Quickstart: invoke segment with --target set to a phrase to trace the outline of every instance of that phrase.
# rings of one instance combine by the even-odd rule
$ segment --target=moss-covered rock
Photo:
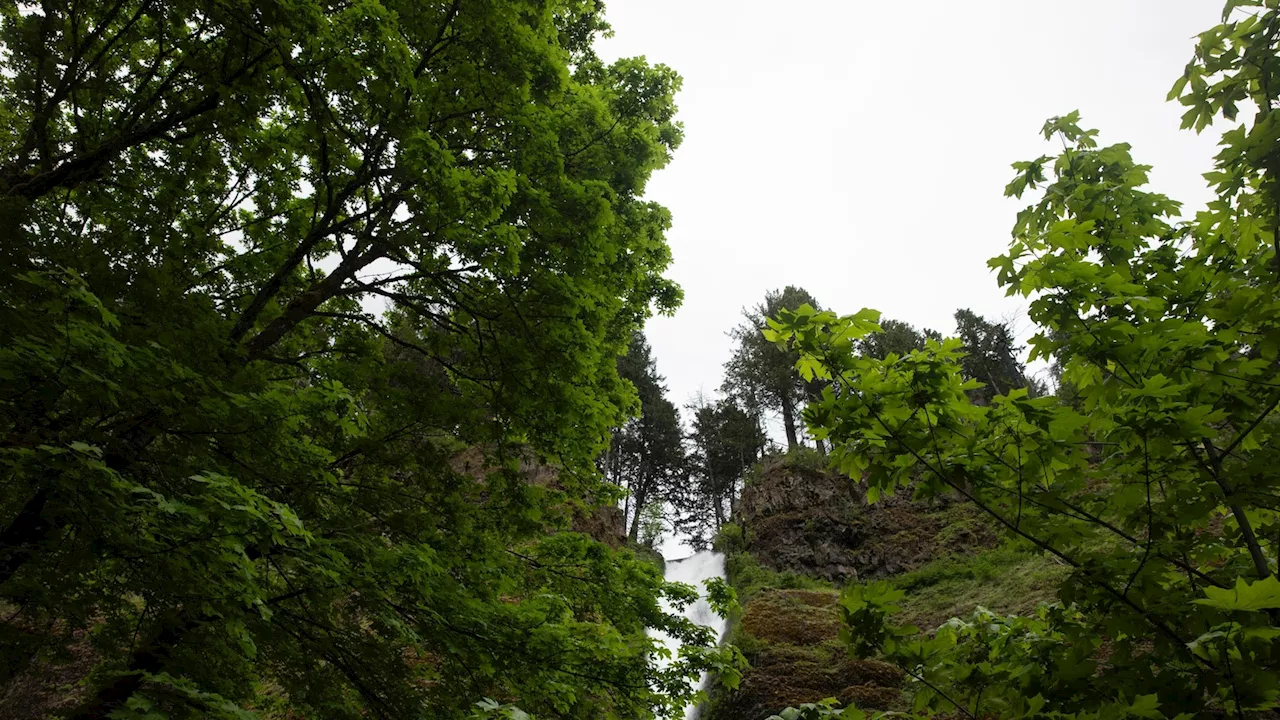
[[[776,589],[832,590],[837,586],[830,581],[791,571],[778,571],[762,565],[749,552],[742,551],[726,556],[726,572],[728,581],[736,590],[739,602],[745,604],[761,591]]]
[[[828,589],[773,589],[760,592],[747,605],[731,634],[731,641],[738,645],[751,664],[736,691],[717,693],[704,717],[710,720],[762,720],[788,707],[832,697],[867,708],[888,709],[900,703],[903,673],[895,667],[878,661],[851,659],[838,640],[841,623],[837,605],[838,592]]]
[[[773,590],[763,594],[748,606],[741,620],[742,631],[760,640],[804,647],[816,646],[838,635],[841,622],[837,613],[827,611],[835,606],[838,599],[835,593],[812,590]]]
[[[627,541],[625,546],[629,549],[640,559],[648,562],[656,567],[665,575],[665,560],[660,552],[650,546],[639,543],[635,543]]]

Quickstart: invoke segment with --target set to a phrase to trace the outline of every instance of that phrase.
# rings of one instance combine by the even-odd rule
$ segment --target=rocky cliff
[[[899,709],[906,705],[902,670],[884,662],[853,659],[839,637],[841,625],[838,603],[839,589],[851,583],[885,578],[908,592],[906,619],[928,629],[979,604],[1008,612],[1027,610],[1048,597],[1056,571],[1040,557],[1001,546],[987,523],[965,504],[949,498],[918,502],[902,494],[867,505],[860,484],[825,469],[824,458],[802,453],[768,459],[752,471],[734,512],[734,521],[721,535],[729,579],[738,592],[744,613],[732,624],[729,639],[741,649],[751,664],[737,691],[715,691],[704,720],[762,720],[787,707],[832,697],[868,709]]]
[[[752,474],[734,512],[744,540],[744,550],[766,567],[779,572],[792,572],[836,582],[882,578],[910,571],[947,552],[990,547],[996,542],[988,527],[965,506],[946,498],[920,503],[900,493],[868,506],[861,485],[825,469],[821,457],[804,455],[769,458]]]

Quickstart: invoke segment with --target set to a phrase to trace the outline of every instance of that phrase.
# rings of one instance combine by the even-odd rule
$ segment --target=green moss
[[[806,447],[799,447],[782,454],[767,456],[750,468],[744,476],[744,486],[750,486],[759,480],[766,472],[775,471],[779,468],[801,468],[813,471],[825,472],[830,469],[829,457],[819,453],[814,449]]]
[[[655,549],[640,543],[627,542],[626,547],[632,551],[640,560],[649,562],[657,567],[665,576],[665,561],[661,554]]]
[[[712,544],[714,549],[728,556],[734,555],[745,551],[745,538],[743,529],[738,523],[727,522],[722,525]]]
[[[761,565],[748,553],[743,552],[731,555],[726,560],[726,573],[729,583],[735,588],[740,603],[746,603],[763,590],[780,589],[833,590],[834,584],[794,572],[778,572]]]
[[[711,702],[701,715],[708,720],[759,720],[790,706],[835,697],[846,703],[856,701],[866,707],[887,709],[899,705],[903,673],[882,661],[854,659],[839,639],[841,623],[838,607],[838,591],[829,587],[814,589],[762,588],[746,606],[744,614],[731,624],[729,640],[741,650],[751,664],[736,692],[713,688]],[[773,573],[775,579],[785,574]]]
[[[963,503],[956,503],[933,513],[941,524],[941,528],[934,538],[934,543],[939,547],[951,547],[955,544],[968,545],[973,537],[990,535],[990,531],[987,519],[974,510],[973,506]]]
[[[891,584],[907,593],[900,620],[929,631],[952,617],[966,616],[979,606],[1004,614],[1028,614],[1039,604],[1053,601],[1057,588],[1069,569],[1039,554],[1006,545],[980,553],[964,556],[951,555],[937,559],[916,570],[888,579]]]

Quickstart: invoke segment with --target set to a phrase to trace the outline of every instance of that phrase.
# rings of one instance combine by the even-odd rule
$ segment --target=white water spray
[[[726,620],[715,613],[708,603],[703,582],[714,577],[725,578],[725,559],[722,554],[712,551],[703,551],[684,558],[666,560],[665,578],[669,581],[685,583],[696,587],[700,593],[700,598],[682,611],[683,616],[698,624],[711,627],[716,637],[722,640],[726,626]],[[661,641],[671,652],[673,657],[679,656],[679,642],[663,632],[654,631],[653,635]],[[686,720],[695,720],[698,715],[698,707],[690,706],[686,711]],[[670,613],[674,610],[664,599],[664,609]],[[705,684],[706,679],[705,673],[698,683]]]

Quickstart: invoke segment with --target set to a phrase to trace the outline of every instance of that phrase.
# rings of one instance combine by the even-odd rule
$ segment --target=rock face
[[[761,564],[776,571],[789,571],[836,582],[887,577],[912,570],[945,552],[994,545],[995,539],[989,528],[966,507],[945,499],[914,503],[902,492],[867,506],[861,486],[847,478],[783,458],[766,459],[759,477],[744,489],[736,510],[736,519],[742,528],[746,550]]]
[[[751,662],[736,692],[717,691],[704,720],[762,720],[789,707],[833,697],[864,709],[903,710],[902,671],[881,661],[853,659],[839,637],[841,626],[837,587],[851,581],[888,577],[913,570],[943,554],[994,546],[996,539],[988,526],[967,507],[945,499],[913,503],[904,492],[867,506],[860,484],[821,468],[821,459],[781,457],[766,460],[744,490],[735,509],[734,520],[741,529],[741,537],[730,551],[743,554],[729,566],[765,568],[736,578],[731,568],[729,580],[744,594],[744,612],[731,631],[730,638]],[[760,574],[772,571],[777,578],[761,590]],[[796,581],[814,586],[811,590],[783,586]]]
[[[894,666],[873,660],[857,660],[849,657],[838,639],[840,621],[837,605],[838,595],[833,591],[778,589],[761,593],[748,604],[740,621],[738,640],[751,663],[737,691],[719,696],[707,717],[728,720],[756,720],[768,717],[784,708],[833,696],[846,704],[852,702],[864,708],[890,708],[900,702],[903,673]]]
[[[586,533],[594,539],[616,549],[624,544],[625,536],[625,524],[622,510],[616,506],[606,505],[592,508],[588,510],[575,509],[572,519],[571,526],[572,531]]]

